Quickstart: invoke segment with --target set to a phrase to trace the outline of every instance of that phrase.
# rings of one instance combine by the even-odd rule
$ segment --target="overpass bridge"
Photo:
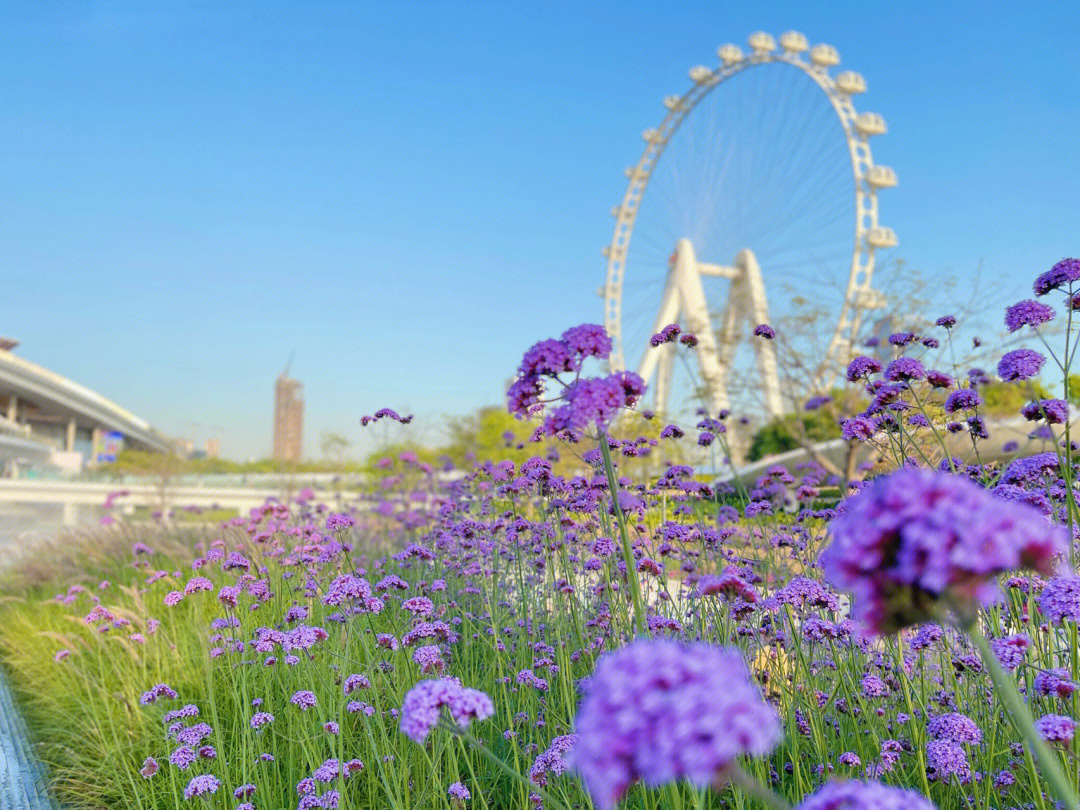
[[[0,470],[22,467],[40,467],[50,464],[76,472],[103,442],[103,438],[110,434],[121,436],[126,445],[138,449],[166,452],[170,449],[169,439],[156,431],[146,422],[120,406],[88,388],[14,354],[17,341],[0,337]]]

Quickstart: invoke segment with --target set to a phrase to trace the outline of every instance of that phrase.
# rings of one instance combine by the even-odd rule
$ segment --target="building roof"
[[[170,449],[168,439],[157,432],[145,421],[88,388],[13,354],[10,350],[0,348],[0,395],[16,397],[20,400],[31,403],[42,415],[67,419],[74,417],[79,426],[94,428],[122,433],[126,442],[137,448],[162,451]]]

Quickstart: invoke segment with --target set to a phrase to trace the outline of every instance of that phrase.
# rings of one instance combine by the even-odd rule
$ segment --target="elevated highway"
[[[76,471],[103,443],[103,436],[120,436],[125,445],[137,449],[165,452],[170,449],[169,439],[156,431],[145,421],[108,399],[80,384],[14,354],[16,341],[0,338],[0,469],[15,464],[22,466],[41,466],[47,462]]]

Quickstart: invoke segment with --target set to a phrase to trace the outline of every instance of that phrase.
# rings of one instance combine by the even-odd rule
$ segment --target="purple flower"
[[[317,782],[328,783],[334,781],[338,776],[341,770],[339,760],[335,759],[327,759],[314,771],[312,776]]]
[[[453,782],[448,789],[448,793],[450,797],[459,801],[465,801],[471,799],[471,795],[467,788],[460,782]]]
[[[1062,715],[1046,715],[1035,722],[1036,729],[1043,739],[1052,742],[1059,742],[1067,744],[1071,742],[1076,730],[1076,723],[1072,718]]]
[[[569,768],[569,764],[564,757],[578,741],[578,735],[574,734],[555,737],[548,748],[535,759],[530,769],[529,778],[532,783],[542,786],[548,785],[548,774],[558,776],[562,774]]]
[[[925,378],[925,370],[921,362],[916,359],[907,357],[900,357],[890,363],[887,367],[884,374],[885,379],[895,382],[917,380]]]
[[[1062,698],[1068,698],[1077,690],[1077,684],[1070,679],[1068,670],[1061,667],[1042,671],[1036,675],[1033,686],[1037,694]]]
[[[1005,324],[1009,332],[1014,332],[1026,325],[1034,328],[1049,321],[1055,317],[1056,313],[1052,307],[1037,301],[1026,299],[1018,302],[1008,307],[1005,314]]]
[[[861,685],[861,690],[864,696],[868,698],[884,697],[888,695],[888,688],[884,682],[878,676],[872,675],[867,675],[862,678]]]
[[[599,359],[608,359],[613,346],[612,341],[603,326],[592,324],[583,324],[569,329],[562,334],[562,340],[571,352],[576,354],[582,358],[593,356]]]
[[[982,738],[982,733],[973,720],[963,714],[955,713],[934,716],[927,722],[927,732],[933,739],[944,739],[959,743],[978,744]]]
[[[738,650],[700,643],[685,645],[665,640],[640,640],[601,657],[589,682],[574,724],[579,738],[569,755],[573,768],[580,773],[597,807],[610,810],[636,779],[654,786],[684,778],[701,788],[713,782],[739,755],[767,755],[783,736],[776,713],[762,698]]]
[[[946,739],[931,740],[926,744],[927,766],[927,776],[934,781],[949,781],[954,775],[962,785],[971,780],[972,774],[965,750],[959,743]]]
[[[892,333],[888,339],[889,344],[900,347],[912,344],[916,341],[917,337],[913,332]]]
[[[426,674],[441,672],[445,664],[442,659],[440,648],[436,645],[429,645],[416,648],[413,654],[413,660],[420,668],[422,673]]]
[[[1080,624],[1080,577],[1074,576],[1064,576],[1049,581],[1045,586],[1040,597],[1039,607],[1042,612],[1050,621],[1058,624],[1062,623],[1067,619],[1076,624]]]
[[[747,604],[756,604],[759,600],[759,596],[753,587],[733,569],[728,569],[720,575],[706,575],[701,577],[698,582],[698,593],[702,596],[720,595],[723,597],[740,599]]]
[[[997,368],[998,374],[1004,381],[1020,381],[1029,379],[1037,375],[1045,362],[1045,357],[1038,352],[1028,349],[1019,349],[1006,353],[1000,360]]]
[[[157,773],[159,769],[159,765],[153,757],[148,757],[145,760],[139,772],[144,778],[149,779]]]
[[[995,656],[1006,669],[1014,670],[1022,663],[1028,649],[1031,645],[1030,638],[1024,633],[991,640],[991,648]]]
[[[196,761],[197,757],[196,753],[190,746],[186,746],[177,747],[170,755],[169,759],[170,763],[181,770],[185,770]]]
[[[573,353],[565,342],[557,339],[548,339],[537,343],[526,351],[518,370],[519,375],[523,378],[528,378],[536,376],[555,376],[564,372],[576,371]]]
[[[564,404],[554,409],[547,415],[544,426],[547,433],[555,435],[568,431],[576,432],[584,430],[594,425],[604,429],[613,419],[625,402],[621,386],[612,377],[581,379],[571,384],[564,394]]]
[[[891,787],[872,781],[853,781],[830,781],[799,803],[793,810],[936,810],[933,804],[921,794],[913,790]]]
[[[1052,290],[1072,283],[1080,278],[1080,259],[1072,258],[1065,258],[1058,262],[1048,271],[1038,276],[1033,286],[1035,294],[1041,296]]]
[[[949,375],[943,372],[936,370],[927,370],[926,378],[930,385],[935,388],[949,388],[954,384],[955,380]]]
[[[257,712],[252,717],[250,723],[251,728],[258,730],[263,726],[267,725],[273,722],[275,718],[272,714],[265,712]]]
[[[354,519],[348,515],[335,513],[330,515],[326,521],[326,527],[327,531],[334,531],[340,529],[348,528],[355,525]]]
[[[483,720],[495,713],[491,700],[485,693],[472,689],[465,689],[456,679],[442,678],[421,681],[411,688],[403,700],[400,727],[402,732],[419,744],[423,744],[431,730],[437,725],[442,707],[447,707],[458,726],[464,728],[473,720]]]
[[[829,582],[854,594],[853,615],[876,634],[891,633],[909,625],[936,619],[943,597],[963,613],[964,621],[974,615],[979,604],[991,601],[998,594],[996,576],[1026,566],[1048,575],[1053,571],[1054,558],[1066,548],[1062,528],[1049,525],[1038,511],[1024,503],[1000,499],[969,479],[932,470],[907,468],[874,480],[868,487],[842,501],[840,513],[830,526],[831,542],[819,559]]]
[[[418,616],[430,616],[434,611],[434,605],[431,599],[424,597],[413,597],[402,602],[402,608]]]
[[[770,326],[766,324],[758,324],[753,331],[754,336],[760,337],[771,340],[775,337],[775,330]]]
[[[187,801],[198,796],[214,794],[218,789],[220,784],[218,779],[212,775],[208,774],[204,774],[192,778],[187,786],[184,790],[184,796]]]
[[[317,701],[314,693],[308,690],[299,690],[292,695],[290,701],[301,709],[305,711],[315,706]]]
[[[961,410],[972,410],[984,402],[977,390],[970,388],[966,389],[959,389],[950,393],[945,402],[944,408],[946,413],[951,414]]]
[[[146,692],[144,692],[140,698],[140,703],[144,705],[153,703],[160,698],[165,697],[171,699],[175,699],[179,696],[171,687],[163,683],[159,683]]]
[[[1048,424],[1062,424],[1068,421],[1069,411],[1068,403],[1064,400],[1058,399],[1045,399],[1025,404],[1021,410],[1021,414],[1029,421],[1037,421],[1045,419]]]
[[[848,419],[843,422],[841,426],[841,432],[844,439],[849,441],[853,440],[864,441],[870,440],[877,431],[877,426],[873,420],[865,416],[857,416]]]
[[[344,680],[343,687],[343,691],[345,695],[350,695],[354,691],[358,689],[366,689],[371,687],[369,679],[363,675],[359,674],[351,674]]]
[[[666,343],[674,342],[681,332],[681,328],[676,324],[669,324],[663,328],[660,332],[653,335],[650,339],[650,346],[657,347]]]
[[[882,367],[879,361],[871,357],[865,356],[857,356],[849,363],[846,374],[847,378],[849,382],[855,382],[871,374],[881,371]]]

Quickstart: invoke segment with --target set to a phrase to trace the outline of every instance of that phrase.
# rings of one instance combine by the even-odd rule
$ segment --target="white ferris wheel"
[[[867,89],[862,75],[851,71],[829,74],[840,61],[835,47],[823,44],[810,47],[804,34],[787,31],[778,40],[761,31],[750,36],[748,54],[730,43],[719,48],[717,67],[696,66],[688,72],[693,85],[682,95],[665,97],[666,115],[657,127],[644,131],[645,149],[637,164],[625,170],[629,181],[621,204],[612,209],[616,225],[606,255],[605,325],[614,342],[611,370],[625,369],[627,353],[654,393],[656,410],[666,412],[676,405],[679,382],[704,394],[713,413],[730,406],[731,376],[740,363],[735,349],[759,323],[769,323],[768,280],[775,314],[814,305],[836,319],[831,336],[823,335],[823,358],[811,375],[820,389],[827,388],[849,356],[864,312],[884,305],[884,296],[871,286],[876,250],[897,245],[895,232],[878,224],[878,191],[898,183],[893,169],[873,164],[869,139],[887,132],[881,115],[857,112],[851,99]],[[755,362],[750,365],[766,416],[785,411],[774,342],[754,338]],[[697,335],[697,374],[677,372],[673,345],[650,347],[648,337],[673,321]]]

